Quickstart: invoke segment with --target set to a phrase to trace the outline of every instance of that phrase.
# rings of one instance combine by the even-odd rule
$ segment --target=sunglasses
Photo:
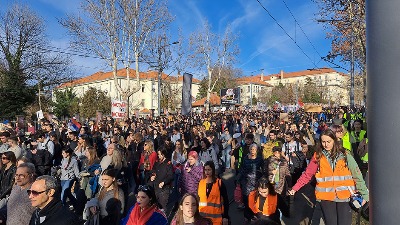
[[[43,193],[49,191],[47,190],[41,191],[41,192],[28,189],[27,191],[28,195],[28,196],[33,195],[33,196],[37,196]]]
[[[10,160],[6,157],[3,157],[0,159],[5,160]]]
[[[139,185],[138,190],[139,191],[150,191],[150,186],[148,185]]]

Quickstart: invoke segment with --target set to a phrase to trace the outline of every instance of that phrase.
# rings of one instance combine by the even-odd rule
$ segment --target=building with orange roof
[[[71,86],[78,97],[82,97],[87,90],[92,87],[105,92],[113,99],[122,100],[122,99],[116,88],[112,71],[106,72],[99,71],[91,75],[74,80],[63,84],[56,88],[62,90]],[[157,83],[158,79],[158,71],[139,72],[140,86],[139,91],[133,94],[129,99],[130,110],[140,110],[147,109],[151,110],[154,109],[157,113],[158,103],[157,99],[158,93]],[[161,77],[162,81],[162,84],[168,83],[174,93],[181,93],[183,81],[183,76],[171,76],[163,73]],[[124,90],[128,86],[127,69],[121,69],[117,71],[117,81]],[[199,91],[199,86],[200,80],[193,78],[192,83],[192,96],[196,96]],[[129,75],[131,86],[137,85],[136,78],[136,73],[134,69],[129,69]],[[182,96],[178,94],[172,97],[180,98]],[[177,105],[176,108],[180,108],[180,105]]]
[[[346,85],[349,79],[349,76],[330,68],[317,68],[319,69],[314,69],[292,72],[285,72],[281,69],[280,73],[268,75],[261,74],[245,77],[237,78],[236,81],[241,89],[241,105],[249,105],[251,96],[258,98],[259,96],[259,92],[264,89],[268,92],[275,86],[281,84],[285,85],[289,84],[293,84],[300,88],[302,86],[306,83],[307,78],[311,79],[314,82],[320,87],[324,88],[327,94],[327,98],[340,105],[347,105],[349,102],[349,91]]]
[[[268,83],[263,80],[263,75],[255,75],[257,76],[252,76],[237,78],[235,81],[240,89],[240,101],[241,105],[251,105],[251,100],[253,97],[258,98],[260,93],[264,93],[261,91],[265,90],[267,92],[271,91],[273,85],[272,85]]]

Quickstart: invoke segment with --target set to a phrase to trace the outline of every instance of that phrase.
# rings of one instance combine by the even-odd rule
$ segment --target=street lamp
[[[179,43],[180,42],[176,41],[171,43],[158,47],[158,67],[159,65],[158,72],[158,93],[157,97],[158,103],[158,108],[157,113],[158,111],[158,116],[161,116],[161,82],[163,69],[164,69],[162,65],[161,58],[162,54],[161,50],[162,50],[166,47],[171,46],[169,45],[174,45]],[[161,44],[161,40],[160,38],[160,42]]]
[[[355,80],[354,67],[354,36],[353,23],[351,20],[351,34],[350,41],[351,51],[350,70],[350,107],[353,108],[354,106],[354,95],[355,85],[354,78]],[[320,19],[316,21],[322,23],[331,22],[344,22],[343,20],[329,19]]]

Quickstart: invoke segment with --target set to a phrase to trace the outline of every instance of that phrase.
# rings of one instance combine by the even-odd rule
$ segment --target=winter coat
[[[263,166],[263,160],[261,156],[257,156],[257,158],[255,159],[250,159],[247,154],[247,156],[243,157],[243,161],[241,166],[240,169],[239,176],[239,180],[242,190],[242,194],[247,196],[252,191],[256,188],[256,184],[257,180],[261,178],[262,174]]]
[[[80,225],[82,224],[79,220],[77,216],[67,208],[63,207],[61,201],[55,198],[51,201],[42,209],[41,210],[37,209],[33,212],[29,225],[34,225],[38,224],[43,225]]]
[[[189,167],[189,163],[187,162],[184,167],[182,171],[182,176],[181,174],[179,185],[181,188],[181,194],[190,193],[197,194],[199,182],[203,177],[203,167],[201,163],[197,162],[193,166],[189,172],[185,169]]]
[[[275,181],[271,179],[275,178],[274,177],[273,171],[278,168],[277,167],[279,163],[279,180],[278,187],[276,187],[275,191],[279,194],[286,193],[286,190],[283,189],[287,186],[286,183],[286,177],[290,177],[290,173],[288,164],[285,158],[281,157],[279,159],[272,155],[272,156],[268,157],[264,164],[264,174],[268,175],[268,177],[269,181],[273,183]]]
[[[11,167],[7,170],[6,171],[4,165],[0,172],[0,179],[1,183],[0,188],[0,199],[4,198],[11,193],[12,188],[14,183],[14,179],[16,171],[16,167],[15,165],[11,165]]]

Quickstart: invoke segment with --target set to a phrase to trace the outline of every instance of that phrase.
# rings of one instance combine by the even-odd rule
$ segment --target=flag
[[[298,100],[298,104],[301,108],[302,106],[303,108],[304,104],[301,99],[300,97]]]
[[[77,131],[81,128],[81,124],[77,121],[75,120],[77,119],[71,118],[69,121],[68,126],[71,130],[76,131]]]

